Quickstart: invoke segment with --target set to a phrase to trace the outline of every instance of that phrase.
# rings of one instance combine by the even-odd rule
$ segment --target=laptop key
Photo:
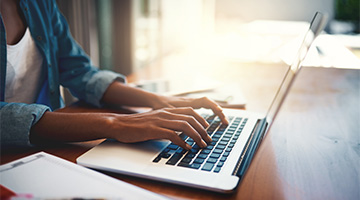
[[[231,138],[233,135],[233,133],[228,133],[224,135],[224,137]]]
[[[222,135],[224,132],[224,130],[217,130],[216,133],[218,135]]]
[[[190,165],[189,166],[189,167],[195,169],[199,169],[201,165],[202,164],[194,163]]]
[[[211,171],[214,166],[214,164],[212,163],[207,163],[209,162],[205,163],[202,169],[203,170],[207,171]]]
[[[214,170],[215,174],[216,173],[220,172],[221,168],[222,167],[216,167]]]
[[[209,154],[200,154],[196,157],[199,158],[206,159],[208,155]]]
[[[224,151],[220,149],[216,149],[212,152],[215,153],[220,154]]]
[[[176,153],[165,163],[171,165],[175,165],[180,159],[183,155],[184,154],[180,154]]]
[[[190,158],[186,158],[186,157],[182,159],[181,162],[182,163],[190,163],[192,159]]]
[[[213,158],[209,158],[207,161],[207,162],[212,163],[216,163],[217,161],[217,159]]]
[[[217,141],[214,141],[210,142],[209,146],[210,145],[216,145]]]
[[[208,149],[207,149],[203,149],[201,152],[201,154],[208,154],[212,151]]]
[[[171,143],[167,148],[171,149],[172,150],[176,150],[179,146]]]
[[[206,160],[201,158],[200,158],[196,158],[193,163],[196,163],[201,164]]]
[[[205,149],[210,149],[211,150],[215,147],[212,145],[207,146]]]
[[[222,167],[224,164],[224,162],[220,161],[222,162],[219,162],[217,163],[217,167]]]
[[[181,148],[180,148],[176,150],[176,153],[183,154],[186,152],[187,152],[187,151]]]
[[[160,153],[158,157],[167,158],[168,158],[172,155],[169,153]]]
[[[153,161],[153,162],[157,162],[156,163],[160,161],[161,159],[161,157],[157,156]]]
[[[162,152],[162,153],[166,153],[170,151],[170,149],[169,148],[165,148]]]
[[[190,164],[189,163],[181,162],[176,166],[189,167]]]
[[[213,153],[209,156],[212,158],[219,158],[221,154]]]
[[[194,158],[196,154],[189,152],[190,153],[186,154],[185,158]]]
[[[221,136],[222,135],[217,133],[213,135],[212,138],[220,138]]]

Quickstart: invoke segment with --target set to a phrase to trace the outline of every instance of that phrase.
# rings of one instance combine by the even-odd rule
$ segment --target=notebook
[[[149,141],[132,144],[125,144],[112,140],[107,140],[85,153],[76,160],[78,164],[91,168],[155,180],[224,193],[228,193],[234,191],[241,180],[250,164],[253,157],[263,138],[268,131],[292,85],[310,46],[315,38],[322,30],[326,21],[326,17],[322,14],[317,12],[312,20],[292,65],[288,69],[266,115],[261,115],[247,111],[232,109],[224,109],[224,113],[228,118],[231,124],[227,125],[221,124],[219,118],[213,115],[211,111],[203,109],[197,111],[211,124],[206,130],[213,140],[205,149],[201,149],[196,145],[192,139],[183,134],[180,135],[186,142],[192,146],[192,151],[186,151],[168,141],[163,140]]]
[[[42,152],[34,154],[0,166],[0,189],[1,197],[5,199],[73,199],[77,198],[86,199],[151,199],[155,200],[168,198],[162,196],[113,178],[98,172],[86,168],[52,155]]]

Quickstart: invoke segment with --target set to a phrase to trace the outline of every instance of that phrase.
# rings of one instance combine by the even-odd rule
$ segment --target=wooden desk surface
[[[109,175],[157,193],[176,199],[360,199],[360,70],[354,70],[323,68],[303,68],[268,135],[263,140],[243,180],[235,193],[226,195],[158,182],[114,174]],[[246,66],[251,70],[246,70],[241,73],[230,75],[243,85],[242,89],[248,101],[247,109],[261,112],[265,112],[272,98],[283,69],[268,68],[263,71]],[[101,140],[90,142],[12,150],[2,150],[1,155],[1,163],[3,164],[38,151],[44,151],[71,161],[75,163],[76,158],[100,142]],[[96,112],[96,109],[80,107],[62,110],[66,112]]]

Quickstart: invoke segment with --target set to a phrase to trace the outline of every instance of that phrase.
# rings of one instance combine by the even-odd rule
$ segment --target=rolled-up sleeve
[[[126,83],[126,79],[123,75],[112,72],[113,71],[100,70],[92,76],[89,80],[86,85],[86,101],[96,106],[101,106],[101,99],[103,96],[105,92],[111,83],[115,81],[119,81],[123,83]]]
[[[31,127],[38,122],[45,112],[51,110],[48,106],[36,104],[12,103],[0,102],[0,119],[1,145],[6,146],[10,145],[12,146],[17,145],[26,146],[30,145],[29,135]]]

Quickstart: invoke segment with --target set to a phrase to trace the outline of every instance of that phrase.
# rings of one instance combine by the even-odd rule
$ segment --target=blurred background
[[[287,36],[293,36],[306,27],[305,22],[309,22],[316,11],[328,13],[329,22],[325,30],[328,34],[336,35],[353,53],[357,54],[360,47],[359,40],[359,0],[244,0],[120,0],[58,0],[59,7],[67,19],[74,37],[91,57],[95,65],[103,69],[109,69],[127,75],[145,67],[158,59],[188,49],[195,51],[199,54],[210,51],[211,55],[222,56],[253,61],[275,61],[277,59],[266,54],[288,41],[279,41]],[[286,22],[288,21],[300,23],[275,23],[280,21]],[[271,22],[265,26],[264,22]],[[280,32],[284,35],[276,35]],[[263,48],[258,48],[259,44]]]
[[[136,74],[135,85],[151,91],[163,93],[169,95],[185,93],[192,91],[208,91],[215,88],[221,88],[213,92],[215,98],[206,94],[210,98],[228,99],[233,93],[225,94],[223,88],[231,88],[227,86],[222,87],[230,74],[222,71],[233,71],[237,68],[251,64],[255,67],[260,65],[275,66],[283,65],[288,66],[291,62],[315,12],[319,11],[327,14],[328,22],[324,34],[316,40],[303,65],[310,66],[346,68],[360,68],[360,52],[359,17],[360,0],[225,0],[68,0],[57,0],[59,8],[67,19],[73,36],[90,56],[95,66],[127,75]],[[66,105],[76,101],[67,90],[63,88]],[[231,99],[236,99],[237,104],[245,104],[245,99],[241,92],[237,92],[238,97]],[[239,75],[231,74],[236,77],[255,76],[250,70]],[[251,92],[252,90],[237,84],[236,91]],[[134,82],[130,75],[129,82]]]

